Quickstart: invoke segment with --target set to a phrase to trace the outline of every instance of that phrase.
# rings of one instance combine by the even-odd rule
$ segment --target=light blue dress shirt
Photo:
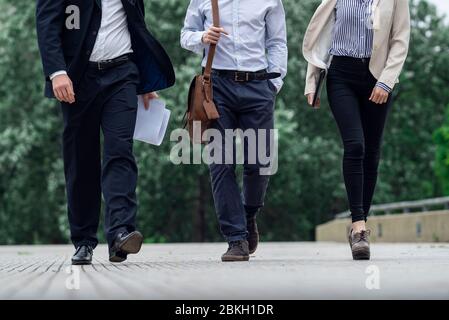
[[[219,0],[220,24],[229,35],[222,35],[216,50],[216,54],[214,59],[213,68],[224,70],[234,70],[252,72],[265,69],[269,72],[277,72],[281,74],[281,78],[271,80],[279,92],[283,84],[283,79],[287,73],[288,50],[284,7],[281,0]],[[202,38],[205,31],[213,25],[211,4],[211,0],[191,0],[187,12],[184,26],[181,32],[181,46],[196,53],[201,54],[206,50],[202,65],[205,66],[208,47],[202,43]]]

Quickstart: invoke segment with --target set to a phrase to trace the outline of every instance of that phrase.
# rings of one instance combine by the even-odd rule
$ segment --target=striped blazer
[[[370,70],[374,77],[380,82],[386,84],[389,88],[393,89],[398,80],[408,53],[410,34],[410,13],[408,0],[373,0],[372,16],[374,33],[372,53],[370,63]],[[331,47],[333,30],[335,23],[335,8],[338,0],[324,0],[317,9],[310,22],[304,37],[303,45],[302,49],[304,57],[308,63],[305,91],[305,95],[316,92],[316,85],[320,69],[328,69],[332,58],[329,52]]]

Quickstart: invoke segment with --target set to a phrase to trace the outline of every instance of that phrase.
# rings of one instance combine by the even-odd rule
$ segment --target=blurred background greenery
[[[58,103],[43,98],[43,78],[35,31],[35,2],[28,0],[0,0],[0,244],[51,243],[65,243],[69,241],[60,139],[62,124]],[[348,209],[341,176],[341,145],[337,129],[325,102],[322,110],[314,111],[307,108],[303,95],[303,89],[306,64],[300,53],[303,34],[310,18],[320,1],[284,0],[287,16],[290,56],[288,77],[277,102],[276,120],[280,133],[279,171],[271,180],[266,205],[259,219],[264,240],[313,240],[315,225],[333,218],[333,214]],[[394,93],[395,102],[386,131],[381,175],[375,199],[376,204],[449,195],[449,109],[449,48],[449,28],[434,6],[425,1],[413,0],[412,5],[413,27],[410,54],[400,83]],[[136,142],[135,148],[140,172],[138,189],[140,208],[138,219],[140,228],[150,242],[221,241],[215,216],[209,183],[208,169],[205,165],[175,166],[169,160],[169,152],[173,144],[167,139],[159,148]],[[171,129],[181,127],[189,81],[199,69],[200,58],[181,49],[179,45],[179,32],[182,26],[188,0],[146,0],[147,22],[150,29],[164,45],[172,58],[177,72],[176,87],[161,93],[173,113]]]

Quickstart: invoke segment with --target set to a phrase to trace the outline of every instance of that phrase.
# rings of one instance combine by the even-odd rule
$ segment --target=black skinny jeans
[[[335,56],[329,70],[327,82],[327,88],[329,103],[340,132],[344,147],[343,174],[353,222],[367,220],[377,180],[383,132],[387,116],[391,103],[391,94],[386,104],[378,105],[368,100],[377,81],[369,70],[369,59],[358,59],[347,57],[339,57]]]

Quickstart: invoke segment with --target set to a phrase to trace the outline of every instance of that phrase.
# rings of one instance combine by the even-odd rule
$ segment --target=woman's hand
[[[215,27],[211,26],[208,30],[204,32],[202,39],[202,42],[205,44],[217,44],[220,38],[222,33],[226,35],[228,35],[228,34],[223,28]]]
[[[315,105],[316,106],[312,106],[315,93],[310,93],[306,95],[307,99],[309,105],[315,108],[319,108],[320,106],[320,98],[318,97],[316,102]]]
[[[389,95],[389,93],[385,90],[384,89],[377,86],[376,85],[372,92],[371,96],[369,100],[377,104],[384,104],[388,101]]]

